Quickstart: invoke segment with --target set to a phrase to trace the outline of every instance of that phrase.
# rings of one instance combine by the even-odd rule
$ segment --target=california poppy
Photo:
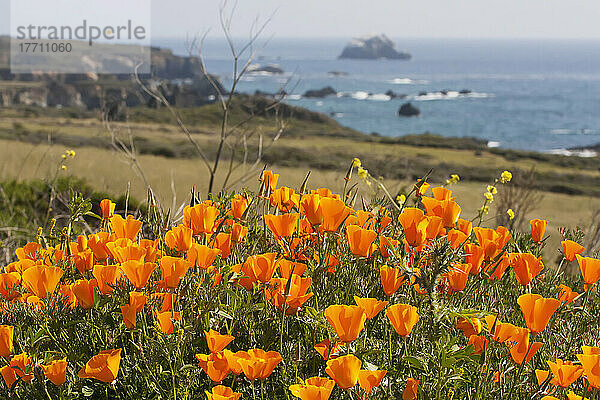
[[[275,368],[282,360],[280,353],[273,351],[267,352],[261,349],[252,349],[245,352],[240,352],[236,353],[238,363],[239,363],[245,376],[251,381],[253,381],[257,379],[264,380],[270,376]]]
[[[265,253],[263,254],[253,255],[248,257],[244,265],[245,266],[247,265],[252,271],[252,275],[256,280],[260,282],[265,283],[269,282],[272,278],[275,271],[277,267],[278,255],[275,253]]]
[[[190,262],[184,259],[176,257],[164,256],[159,261],[161,272],[163,278],[163,282],[166,288],[174,289],[178,286],[180,281],[185,275],[187,271],[191,266]]]
[[[481,270],[485,256],[485,252],[482,247],[471,243],[466,243],[463,248],[465,253],[465,262],[471,265],[470,274],[474,275],[478,274]]]
[[[130,260],[125,262],[120,265],[124,273],[127,278],[136,288],[141,289],[147,284],[150,277],[156,268],[156,264],[152,263],[142,263],[138,261],[134,260]]]
[[[141,292],[133,292],[133,291],[129,293],[130,304],[121,306],[122,313],[125,324],[128,329],[134,329],[136,326],[137,313],[141,312],[147,300],[147,298],[145,294]]]
[[[180,312],[165,311],[167,312],[155,312],[155,315],[158,322],[160,328],[164,335],[167,336],[174,333],[174,328],[173,321],[179,321],[181,317]]]
[[[500,225],[496,230],[478,227],[473,228],[479,244],[484,250],[486,260],[493,260],[498,256],[510,239],[511,235],[508,229]]]
[[[380,253],[382,258],[386,259],[392,255],[398,250],[399,241],[386,236],[380,235],[379,238],[379,247]]]
[[[114,290],[112,286],[114,286],[119,278],[123,275],[118,265],[114,265],[94,265],[92,274],[96,279],[99,291],[104,294],[110,294]]]
[[[565,388],[569,386],[574,382],[582,375],[584,371],[582,367],[578,365],[573,365],[573,363],[568,361],[564,363],[562,359],[557,359],[556,362],[547,361],[551,371],[555,378],[554,382],[558,386]]]
[[[472,231],[472,222],[468,220],[460,219],[460,217],[457,221],[457,229],[466,235],[467,237],[471,235]]]
[[[467,345],[473,345],[474,349],[473,353],[476,354],[482,354],[484,347],[488,345],[488,341],[484,336],[480,336],[478,335],[474,334],[470,336]]]
[[[243,195],[237,194],[231,199],[231,213],[234,218],[238,220],[242,218],[245,213],[248,206],[248,201]]]
[[[523,294],[518,299],[518,303],[522,311],[526,323],[529,329],[533,332],[539,332],[543,331],[554,313],[560,305],[559,301],[553,298],[544,298],[538,294]]]
[[[470,264],[459,263],[455,263],[449,270],[447,274],[448,281],[451,288],[455,291],[459,292],[464,290],[466,286],[467,280],[469,276],[469,272],[471,268]]]
[[[206,397],[207,395],[207,400],[239,400],[243,393],[238,393],[234,392],[231,388],[219,385],[212,388],[212,392],[205,391]]]
[[[52,294],[55,290],[63,274],[63,270],[59,267],[55,267],[36,265],[24,271],[22,275],[23,283],[28,290],[39,298],[45,298],[48,294]]]
[[[98,380],[103,382],[110,383],[114,381],[118,375],[121,358],[121,349],[115,349],[111,350],[103,350],[97,355],[92,357],[78,373],[79,378],[89,378]]]
[[[583,257],[578,254],[576,256],[585,284],[585,289],[586,291],[600,279],[600,259],[596,259],[588,257]]]
[[[530,343],[530,331],[525,328],[519,328],[517,334],[510,340],[517,343],[510,348],[510,353],[513,359],[516,363],[520,365],[524,363],[527,364],[543,344],[539,342],[534,342]]]
[[[450,245],[453,249],[457,249],[458,248],[465,243],[467,239],[467,235],[460,231],[460,230],[453,229],[447,232],[447,238]]]
[[[325,361],[338,355],[344,343],[340,341],[341,342],[334,343],[332,347],[330,344],[329,339],[326,339],[314,345],[313,347],[321,356]]]
[[[581,254],[584,250],[585,252],[585,247],[584,247],[577,243],[571,240],[564,240],[566,241],[561,241],[561,243],[563,250],[564,255],[567,260],[571,262],[575,260],[576,256],[576,255]]]
[[[196,265],[201,268],[205,270],[212,266],[215,261],[217,257],[222,251],[219,249],[213,249],[205,245],[194,243],[187,253],[187,259],[192,265]]]
[[[519,283],[524,286],[528,285],[532,279],[538,275],[544,268],[541,258],[536,258],[532,253],[511,253],[509,254],[511,265],[515,273],[516,278]]]
[[[358,380],[360,368],[361,368],[362,364],[361,360],[351,354],[328,360],[325,371],[337,384],[342,389],[349,389],[355,386]]]
[[[232,236],[230,233],[220,232],[216,236],[212,245],[213,249],[218,249],[221,251],[220,256],[223,259],[227,259],[231,252],[231,248]]]
[[[386,295],[390,296],[394,294],[398,289],[405,281],[405,279],[398,269],[390,267],[386,265],[382,265],[380,268],[380,278],[383,289]]]
[[[323,216],[322,211],[320,207],[320,201],[321,197],[317,194],[306,194],[302,196],[300,203],[300,208],[301,212],[305,215],[307,220],[313,225],[320,225],[323,221]]]
[[[230,335],[223,335],[216,331],[212,329],[208,330],[210,331],[205,331],[205,335],[208,346],[211,353],[218,353],[222,351],[230,342],[234,340],[234,337]]]
[[[247,227],[236,222],[232,225],[231,232],[231,241],[235,243],[241,243],[244,239],[246,236],[248,232],[248,228]]]
[[[407,304],[394,304],[386,309],[386,315],[389,320],[398,334],[402,336],[408,336],[412,331],[419,319],[419,315],[417,313],[417,308]]]
[[[31,363],[31,359],[26,353],[22,353],[14,356],[10,361],[9,365],[5,366],[0,369],[0,373],[2,376],[8,388],[11,388],[14,383],[19,379],[25,382],[31,382],[35,376],[31,373],[27,373],[27,368]]]
[[[54,385],[59,386],[65,383],[66,379],[66,369],[68,364],[66,358],[58,360],[54,360],[49,363],[45,365],[40,365],[40,366],[44,372],[45,377],[51,381]]]
[[[192,244],[192,237],[193,233],[192,229],[187,227],[183,225],[179,225],[166,232],[165,237],[165,242],[167,246],[171,249],[175,251],[182,252],[186,252],[191,248]]]
[[[570,304],[578,295],[579,297],[579,293],[575,292],[569,287],[565,285],[561,284],[562,285],[558,285],[559,293],[559,301],[563,304]]]
[[[142,221],[136,220],[131,214],[124,220],[120,215],[116,214],[110,218],[110,226],[116,237],[117,238],[126,238],[131,240],[135,240],[135,238],[140,230],[142,226]]]
[[[184,217],[183,223],[186,227],[190,227],[193,231],[194,236],[201,233],[212,234],[215,230],[215,222],[220,212],[218,208],[213,206],[211,201],[206,201],[192,207],[186,206],[183,211]]]
[[[371,394],[374,388],[378,387],[385,376],[387,372],[386,370],[377,370],[373,371],[369,370],[359,370],[358,378],[358,382],[360,386],[366,393]]]
[[[473,335],[479,334],[482,330],[482,323],[480,319],[475,317],[466,318],[460,317],[457,321],[455,325],[456,328],[461,330],[467,338]]]
[[[8,358],[12,354],[13,350],[13,342],[14,326],[0,325],[0,357]]]
[[[95,279],[89,280],[81,279],[73,283],[72,288],[73,293],[76,297],[80,305],[85,309],[89,309],[93,307],[94,303],[94,289],[97,288],[97,282]]]
[[[418,386],[420,382],[419,380],[412,378],[408,378],[407,381],[405,389],[403,392],[402,399],[405,400],[413,400],[417,399],[418,395]]]
[[[352,211],[344,202],[338,199],[328,197],[320,198],[320,206],[323,220],[320,226],[320,230],[333,232],[337,231],[342,222],[349,216]]]
[[[281,259],[278,263],[279,271],[282,278],[288,279],[291,274],[302,276],[307,269],[307,265],[304,263],[290,261],[285,259]]]
[[[363,329],[366,319],[366,314],[362,308],[358,306],[338,305],[331,305],[325,309],[324,314],[329,323],[333,327],[341,341],[348,343],[355,340]]]
[[[326,378],[318,377],[312,377],[303,382],[303,383],[291,385],[289,388],[291,393],[302,400],[328,400],[335,386],[335,381]]]
[[[289,279],[281,278],[273,278],[269,283],[265,289],[265,295],[268,300],[277,307],[282,308],[285,302],[286,306],[286,314],[291,315],[296,313],[300,306],[306,302],[314,294],[306,292],[312,283],[312,278],[308,277],[304,277],[294,274]]]
[[[544,235],[548,222],[549,221],[537,219],[532,219],[530,222],[531,228],[531,232],[533,241],[537,243],[540,243]]]
[[[421,200],[427,212],[427,216],[437,216],[442,218],[444,227],[450,228],[454,227],[461,213],[461,208],[454,200],[450,199],[440,200],[423,196]]]
[[[369,229],[363,229],[355,225],[351,225],[346,227],[349,246],[350,251],[354,254],[360,257],[369,257],[377,247],[373,243],[377,237],[377,233]]]
[[[20,295],[15,289],[21,281],[21,274],[18,272],[8,272],[4,273],[0,273],[0,294],[8,301],[12,300]]]
[[[266,224],[269,229],[273,234],[277,240],[283,237],[289,238],[293,235],[298,223],[299,217],[300,215],[297,213],[291,213],[287,214],[276,215],[278,216],[268,214],[263,216]]]
[[[422,210],[415,208],[409,208],[404,209],[402,213],[399,215],[398,219],[403,228],[405,238],[409,245],[416,247],[422,245],[425,241],[427,234],[427,226],[429,222]]]
[[[227,376],[231,370],[229,366],[228,362],[224,354],[217,352],[206,355],[207,354],[196,354],[195,356],[198,361],[200,366],[213,382],[222,382]]]
[[[260,179],[263,184],[264,192],[265,195],[270,193],[274,191],[276,188],[279,176],[279,174],[274,174],[272,171],[268,170],[264,170],[262,174],[261,179]]]
[[[354,299],[357,305],[363,309],[366,315],[366,318],[369,320],[375,317],[381,310],[387,306],[388,301],[380,301],[374,298],[361,298],[357,296],[354,296]]]
[[[102,213],[102,218],[107,220],[111,218],[114,214],[116,204],[114,203],[109,199],[104,199],[100,202],[100,206]]]
[[[581,363],[584,371],[585,376],[590,386],[596,389],[600,389],[600,352],[587,354],[586,355],[584,350],[584,354],[578,354],[576,355],[578,359]]]
[[[270,202],[271,206],[278,206],[278,209],[282,212],[290,212],[295,206],[296,208],[299,206],[300,198],[299,194],[295,193],[294,189],[287,187],[282,187],[273,191],[270,196]]]

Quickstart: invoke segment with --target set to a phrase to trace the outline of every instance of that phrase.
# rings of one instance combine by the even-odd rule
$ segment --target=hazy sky
[[[275,12],[266,33],[278,37],[349,37],[372,33],[383,33],[395,37],[465,37],[476,38],[579,38],[600,39],[600,0],[238,0],[232,26],[234,36],[246,36],[255,18],[263,21]],[[217,18],[220,0],[152,0],[152,34],[156,37],[178,37],[205,31],[210,28],[210,36],[221,36]],[[0,0],[0,33],[8,33],[5,10],[10,0]]]

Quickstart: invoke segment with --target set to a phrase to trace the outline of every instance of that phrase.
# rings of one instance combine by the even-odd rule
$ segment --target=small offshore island
[[[397,50],[394,42],[382,33],[381,35],[371,35],[353,39],[343,50],[338,59],[380,59],[403,60],[407,60],[411,59],[411,54],[405,52],[401,52]]]

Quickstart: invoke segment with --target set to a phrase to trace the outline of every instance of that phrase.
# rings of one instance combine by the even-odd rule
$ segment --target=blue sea
[[[347,41],[343,39],[273,39],[254,45],[254,65],[278,64],[286,73],[281,75],[248,74],[238,86],[238,91],[252,93],[256,90],[275,92],[282,88],[289,94],[285,102],[330,115],[343,125],[365,132],[395,137],[409,134],[429,132],[446,136],[470,136],[485,139],[490,146],[560,153],[569,148],[600,143],[600,40],[550,40],[394,39],[398,49],[412,53],[411,61],[383,60],[337,60]],[[231,85],[232,61],[226,42],[220,39],[206,39],[203,50],[209,72],[218,75],[225,86]],[[171,48],[176,54],[187,55],[185,39],[161,39],[153,41],[154,45]],[[325,87],[332,86],[339,94],[321,99],[301,97],[306,90]],[[397,116],[397,109],[408,100],[422,112],[419,117],[403,118]],[[391,99],[383,94],[390,90],[407,97]],[[346,76],[331,76],[330,71],[343,71]],[[460,94],[465,89],[471,93]]]

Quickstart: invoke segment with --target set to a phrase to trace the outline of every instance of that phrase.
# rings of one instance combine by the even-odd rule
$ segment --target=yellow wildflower
[[[362,163],[361,165],[361,160],[357,158],[354,158],[353,161],[353,167],[357,168],[361,167]]]
[[[489,192],[486,192],[484,195],[488,202],[489,201],[490,203],[493,202],[494,198],[493,194]]]
[[[515,216],[515,214],[513,210],[512,209],[508,209],[506,212],[509,218],[509,220],[513,220]]]
[[[497,194],[497,188],[495,186],[489,185],[487,187],[487,191],[492,194]]]
[[[358,169],[358,174],[362,179],[366,179],[368,175],[368,170],[365,169],[359,166]]]
[[[512,173],[506,170],[501,174],[500,181],[502,183],[506,183],[511,181],[512,179]]]

